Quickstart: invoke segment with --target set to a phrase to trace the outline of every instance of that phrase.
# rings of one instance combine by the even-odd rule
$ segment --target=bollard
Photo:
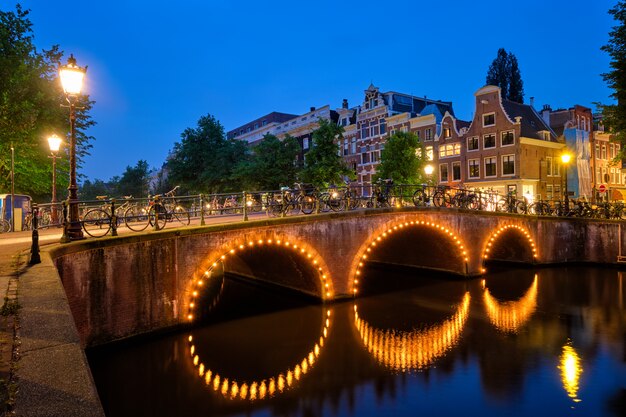
[[[41,260],[39,252],[38,220],[39,210],[37,204],[33,204],[32,213],[33,211],[32,222],[32,236],[31,253],[31,257],[29,263],[31,265],[41,263]]]
[[[68,228],[69,224],[67,220],[68,212],[68,202],[69,201],[65,200],[61,203],[63,204],[62,214],[62,218],[63,234],[61,238],[61,243],[68,243],[71,241],[68,234]]]
[[[243,191],[243,221],[248,221],[248,217],[247,208],[248,208],[247,203],[248,202],[247,197],[247,192],[245,191]]]
[[[205,209],[204,203],[203,196],[201,193],[199,196],[200,212],[201,219],[200,224],[202,226],[206,225],[205,224],[205,213],[204,209]]]
[[[114,236],[118,236],[117,229],[118,222],[118,218],[116,214],[116,209],[115,204],[116,200],[114,198],[112,199],[111,200],[111,214],[112,212],[111,219],[111,235]]]

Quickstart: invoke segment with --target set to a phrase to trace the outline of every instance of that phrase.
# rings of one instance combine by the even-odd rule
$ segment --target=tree
[[[108,196],[112,195],[115,185],[112,185],[111,182],[105,182],[99,179],[95,179],[93,182],[87,179],[81,185],[79,189],[79,198],[82,200],[95,200],[97,196],[104,195]]]
[[[210,114],[199,118],[196,128],[187,128],[181,135],[181,141],[175,143],[173,149],[168,158],[167,167],[169,174],[168,180],[170,184],[180,185],[185,192],[193,194],[198,193],[213,193],[233,191],[238,191],[241,186],[234,175],[235,168],[239,160],[245,156],[246,146],[242,141],[229,140],[225,138],[223,126]]]
[[[417,135],[409,132],[396,132],[387,139],[385,146],[381,153],[381,163],[377,168],[377,172],[374,179],[381,179],[391,178],[397,184],[416,184],[424,182],[423,170],[422,168],[425,162],[425,150]]]
[[[600,105],[605,126],[614,137],[615,140],[622,144],[619,157],[623,160],[626,156],[626,2],[622,0],[617,3],[609,12],[618,23],[609,33],[610,38],[608,44],[600,48],[609,54],[611,58],[610,66],[612,70],[607,73],[602,74],[603,78],[614,91],[611,95],[618,102],[613,105]]]
[[[272,134],[266,134],[263,139],[259,144],[252,148],[252,153],[250,157],[239,164],[237,170],[236,175],[247,189],[256,190],[276,190],[282,185],[291,185],[297,178],[298,169],[295,162],[300,149],[298,142],[294,137],[287,135],[282,141]]]
[[[325,119],[319,119],[319,126],[312,134],[312,147],[306,155],[304,168],[300,174],[302,180],[313,184],[318,187],[326,187],[330,184],[339,184],[346,177],[352,177],[354,174],[344,162],[342,157],[338,154],[339,149],[337,143],[341,143],[343,136],[343,128]]]
[[[33,44],[32,24],[28,17],[29,12],[17,5],[14,11],[0,11],[0,192],[10,189],[10,149],[12,144],[15,149],[15,192],[29,194],[37,200],[49,201],[51,188],[51,164],[47,157],[49,151],[45,138],[54,132],[60,136],[69,132],[69,117],[66,109],[59,105],[65,101],[60,83],[58,81],[58,68],[63,54],[56,45],[49,50],[38,51]],[[80,166],[81,160],[88,152],[92,138],[83,132],[94,123],[88,113],[94,103],[84,96],[79,104],[80,109],[77,113],[77,165]],[[58,178],[57,189],[67,186],[69,166],[67,155],[67,149],[63,149],[57,162]]]
[[[147,197],[149,190],[149,168],[148,163],[144,160],[139,160],[135,166],[136,167],[127,166],[125,171],[119,179],[116,185],[115,196],[132,196],[136,198],[142,198]]]
[[[500,87],[502,98],[523,104],[523,95],[524,97],[523,85],[517,59],[514,54],[508,52],[501,47],[498,51],[497,56],[491,64],[488,70],[486,78],[486,84]]]

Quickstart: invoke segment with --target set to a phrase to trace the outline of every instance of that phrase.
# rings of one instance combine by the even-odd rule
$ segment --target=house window
[[[544,131],[543,134],[543,140],[548,141],[550,141],[550,133],[546,131]]]
[[[515,155],[506,155],[502,156],[502,175],[514,175],[515,173]]]
[[[479,148],[479,141],[478,137],[471,137],[467,138],[467,150],[469,151],[478,150]]]
[[[425,140],[432,140],[432,130],[431,128],[427,128],[425,131]]]
[[[547,176],[551,176],[553,175],[552,171],[553,167],[552,162],[552,157],[546,157],[546,174]]]
[[[551,184],[547,184],[549,185],[546,185],[546,196],[548,200],[554,199],[553,198],[553,187]]]
[[[266,126],[267,124],[267,120],[263,120],[262,122],[262,126]]]
[[[459,143],[457,143],[453,145],[454,147],[454,155],[460,155],[461,151],[461,144]]]
[[[483,114],[483,127],[494,126],[495,124],[495,113],[492,112],[492,113]]]
[[[440,178],[440,182],[448,182],[448,164],[440,164],[439,166]]]
[[[501,146],[506,146],[515,144],[514,143],[514,131],[507,131],[501,133]]]
[[[434,158],[433,146],[427,146],[425,147],[426,153],[426,157],[428,161],[432,161]]]
[[[343,148],[343,154],[344,156],[349,154],[349,144],[348,139],[344,139]]]
[[[446,138],[450,138],[451,136],[451,129],[448,127],[444,127],[443,131],[443,135],[444,139]]]
[[[364,125],[362,125],[361,132],[361,138],[367,138],[369,134],[369,128]]]
[[[445,158],[446,156],[446,147],[445,145],[441,145],[440,147],[439,145],[439,158]]]
[[[495,148],[496,144],[496,135],[494,134],[487,134],[489,135],[484,135],[483,140],[483,148],[486,149],[491,148]]]
[[[373,163],[377,163],[379,159],[379,151],[374,151],[372,152],[371,153],[371,162]]]
[[[380,119],[380,133],[381,135],[386,133],[386,121],[383,117],[383,119]]]
[[[364,164],[368,164],[369,162],[369,153],[365,152],[364,151],[361,155],[361,163]]]
[[[303,149],[309,149],[309,140],[308,138],[304,138],[303,141]]]
[[[452,165],[452,177],[453,181],[460,181],[461,179],[461,163],[459,162],[453,162]]]
[[[479,161],[478,159],[470,159],[468,162],[468,173],[469,178],[479,178],[480,176]]]
[[[356,137],[352,137],[354,138],[351,138],[351,154],[355,154],[356,152]]]
[[[488,157],[484,159],[485,165],[485,177],[495,177],[496,175],[496,157]]]
[[[602,145],[602,150],[601,159],[606,160],[607,158],[607,150],[605,145]]]

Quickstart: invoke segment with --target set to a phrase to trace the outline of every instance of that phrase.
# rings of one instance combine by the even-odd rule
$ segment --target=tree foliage
[[[610,65],[611,71],[602,75],[604,79],[613,91],[611,97],[615,98],[617,103],[613,105],[601,105],[604,123],[609,132],[613,134],[615,139],[622,144],[621,151],[622,160],[626,155],[625,151],[626,145],[626,2],[621,0],[612,8],[609,11],[617,23],[608,34],[610,38],[608,44],[600,48],[609,54],[611,58]]]
[[[278,139],[275,135],[267,134],[260,143],[253,147],[250,157],[240,163],[238,167],[236,175],[244,185],[246,189],[255,190],[277,190],[282,185],[290,185],[297,180],[298,169],[295,163],[300,147],[297,140],[293,137],[288,135],[282,140]]]
[[[306,155],[304,167],[300,175],[302,180],[313,184],[318,187],[325,187],[331,184],[340,184],[345,177],[352,177],[354,174],[346,164],[338,152],[339,149],[337,143],[341,143],[343,139],[343,128],[325,119],[319,119],[319,126],[312,134],[312,147]]]
[[[396,132],[388,138],[384,148],[381,153],[381,163],[377,168],[377,172],[373,180],[384,179],[390,178],[397,184],[416,184],[424,182],[423,169],[425,162],[425,150],[418,136],[413,133],[407,132]]]
[[[214,193],[234,191],[239,191],[242,185],[234,174],[235,168],[240,160],[245,157],[246,145],[240,141],[226,139],[223,126],[211,114],[199,118],[196,128],[187,128],[181,135],[181,141],[175,143],[167,162],[168,180],[171,184],[180,185],[184,192],[193,194],[200,193]]]
[[[498,51],[497,56],[491,64],[488,70],[486,78],[486,84],[500,87],[502,98],[516,102],[523,103],[524,94],[522,81],[517,59],[514,54],[508,52],[501,47]]]
[[[15,150],[15,192],[29,194],[37,200],[49,201],[51,189],[51,173],[52,165],[47,157],[49,152],[46,138],[53,133],[63,136],[69,132],[69,116],[66,109],[59,105],[65,102],[62,89],[58,79],[58,67],[63,55],[58,46],[52,46],[50,50],[38,51],[34,46],[32,24],[28,17],[29,12],[17,5],[14,11],[0,11],[0,193],[10,190],[11,144]],[[93,102],[83,95],[78,105],[76,130],[77,146],[77,163],[79,167],[83,157],[88,154],[92,138],[84,132],[94,123],[89,114]],[[64,146],[57,161],[57,188],[61,189],[68,184],[69,176],[68,149]]]
[[[120,196],[132,196],[136,198],[143,198],[148,196],[149,190],[149,180],[150,180],[148,163],[144,160],[139,160],[134,167],[127,166],[124,172],[120,178],[117,184],[115,195]]]

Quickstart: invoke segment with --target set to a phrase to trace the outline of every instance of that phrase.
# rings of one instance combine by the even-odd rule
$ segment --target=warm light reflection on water
[[[440,324],[427,329],[408,332],[391,329],[378,329],[373,327],[361,318],[355,304],[354,309],[355,323],[364,344],[369,352],[382,364],[391,369],[402,372],[421,369],[430,366],[435,360],[443,355],[457,343],[467,319],[470,302],[470,293],[465,293],[462,301],[458,306],[454,316]]]
[[[483,296],[484,303],[490,322],[499,329],[503,331],[515,333],[523,326],[524,326],[535,312],[537,305],[538,279],[537,274],[535,274],[532,285],[520,299],[515,301],[500,302],[490,294],[489,290],[485,288]]]
[[[383,287],[399,281],[397,289],[375,293],[376,286],[362,288],[371,292],[353,302],[333,303],[330,316],[328,305],[288,304],[289,295],[279,294],[227,278],[217,304],[210,311],[206,323],[182,334],[169,334],[88,353],[92,371],[107,417],[163,416],[262,417],[326,417],[393,417],[473,415],[484,417],[547,417],[568,415],[575,411],[578,416],[622,416],[626,408],[625,382],[626,316],[619,273],[609,268],[579,267],[492,271],[482,279],[443,279],[431,276],[410,275],[395,269],[366,270],[368,283],[377,280]],[[217,280],[211,294],[219,289]]]
[[[570,398],[575,402],[579,402],[582,400],[578,396],[580,378],[583,371],[582,367],[581,360],[576,351],[569,342],[563,346],[560,358],[560,364],[557,368],[560,370],[563,386]]]

